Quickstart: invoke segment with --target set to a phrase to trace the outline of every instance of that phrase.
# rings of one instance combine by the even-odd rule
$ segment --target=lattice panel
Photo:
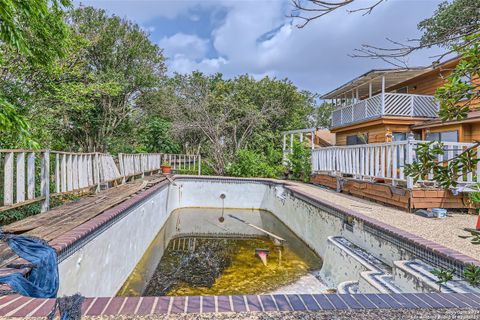
[[[366,101],[360,101],[353,105],[353,120],[354,122],[359,121],[365,119],[366,111]]]
[[[385,114],[391,115],[406,116],[411,116],[412,114],[411,110],[412,106],[412,100],[413,96],[405,94],[385,94]]]
[[[349,106],[347,107],[342,109],[342,122],[343,124],[352,122],[353,108],[353,106]]]
[[[414,111],[414,116],[435,117],[439,116],[438,115],[438,111],[439,107],[437,102],[436,102],[434,97],[428,96],[415,96],[413,101]]]
[[[373,97],[366,100],[366,117],[369,118],[377,116],[381,114],[381,95],[378,95]]]
[[[341,120],[342,122],[341,114],[341,110],[334,110],[332,114],[332,127],[340,126],[342,124]]]

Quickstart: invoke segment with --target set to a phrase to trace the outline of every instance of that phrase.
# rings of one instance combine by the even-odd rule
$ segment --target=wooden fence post
[[[475,181],[478,182],[480,182],[480,162],[477,162],[476,167],[476,177]],[[480,159],[480,147],[477,147],[476,154],[477,159]]]
[[[125,179],[126,174],[125,173],[125,169],[124,158],[123,153],[119,153],[118,156],[119,167],[121,176],[123,177],[122,179],[122,183],[123,185],[126,181],[126,177]]]
[[[407,164],[411,165],[413,162],[413,152],[414,140],[409,137],[408,141],[407,139],[406,150],[406,157],[405,164]],[[413,190],[413,179],[411,176],[407,175],[406,177],[407,189],[411,190],[412,188]]]
[[[99,158],[99,154],[97,153],[95,153],[94,158],[94,167],[93,165],[94,173],[94,184],[96,184],[96,192],[100,191],[100,173]]]
[[[35,154],[34,152],[30,152],[29,154],[28,152],[27,163],[27,196],[29,200],[31,200],[35,198]]]
[[[13,152],[9,152],[5,154],[4,161],[4,205],[12,205],[13,203],[13,182],[14,184],[13,176],[14,168],[13,170],[13,165],[14,153]]]
[[[198,158],[198,175],[201,175],[201,156],[199,153]]]
[[[42,201],[41,208],[41,212],[44,212],[49,210],[50,200],[49,202],[50,193],[50,189],[49,191],[50,186],[49,181],[50,183],[50,161],[49,157],[50,157],[50,150],[46,150],[42,153],[41,158],[41,181],[40,190],[41,196],[45,197],[46,198]]]

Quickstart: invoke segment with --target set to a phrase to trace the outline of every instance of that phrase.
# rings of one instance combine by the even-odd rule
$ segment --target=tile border
[[[320,294],[221,296],[163,297],[113,297],[106,298],[98,297],[85,299],[82,309],[83,315],[105,315],[128,314],[146,315],[151,314],[188,313],[295,311],[359,310],[374,309],[463,308],[480,309],[480,293],[422,293],[406,294]],[[172,176],[173,180],[205,180],[238,183],[261,183],[269,185],[282,185],[298,198],[307,202],[334,215],[351,216],[361,221],[368,227],[449,260],[461,264],[474,263],[480,266],[480,261],[417,236],[364,215],[359,212],[332,203],[324,199],[301,191],[295,188],[295,184],[287,181],[271,179],[188,176]],[[50,242],[60,256],[73,252],[97,235],[127,214],[133,208],[141,204],[158,190],[170,184],[166,180],[136,194],[132,197]],[[46,316],[52,309],[55,299],[39,299],[22,297],[16,294],[0,297],[0,316],[24,317],[33,316],[39,317]],[[11,271],[18,272],[18,268]]]
[[[402,309],[444,309],[455,308],[480,310],[480,294],[476,293],[453,294],[449,293],[416,293],[414,294],[295,294],[223,296],[129,297],[109,297],[89,298],[85,299],[82,308],[82,315],[87,316],[117,315],[184,314],[259,312],[294,311],[314,312],[347,310]],[[37,299],[11,295],[0,300],[0,316],[23,317],[27,316],[45,317],[51,310],[55,299]]]

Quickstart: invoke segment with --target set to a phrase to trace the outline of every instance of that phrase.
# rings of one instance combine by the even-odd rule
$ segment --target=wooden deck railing
[[[48,210],[50,202],[50,197],[55,195],[80,191],[89,188],[97,187],[97,191],[103,185],[111,185],[115,182],[122,183],[133,177],[152,173],[160,170],[161,162],[169,162],[176,171],[201,174],[201,160],[200,155],[170,154],[118,154],[118,166],[113,156],[109,154],[95,153],[78,153],[44,150],[0,150],[0,171],[0,175],[4,177],[0,181],[0,212],[36,202],[41,202],[41,212]]]
[[[393,184],[399,181],[404,181],[409,189],[413,188],[413,179],[405,175],[404,170],[406,164],[410,164],[417,160],[416,151],[417,145],[427,141],[410,140],[394,142],[346,146],[339,146],[316,149],[312,151],[312,172],[323,172],[335,175],[348,175],[360,179],[369,179],[382,178],[391,180]],[[450,159],[474,145],[471,143],[466,143],[444,142],[445,150],[445,155],[439,156],[437,160],[440,162]],[[469,184],[480,182],[480,164],[477,164],[477,169],[475,173],[470,172],[466,172],[458,178],[458,184]],[[419,182],[432,182],[433,175],[430,174],[424,179],[419,180]],[[480,150],[477,150],[477,157],[480,156]]]
[[[384,116],[424,117],[433,118],[438,117],[438,105],[435,100],[435,96],[393,93],[385,93],[384,95],[380,94],[371,97],[346,106],[340,107],[333,111],[332,116],[331,127],[334,128]]]
[[[129,177],[159,170],[163,162],[167,162],[172,166],[173,170],[184,171],[184,172],[201,174],[201,155],[173,154],[119,154],[118,159],[120,170],[120,174],[125,177]]]

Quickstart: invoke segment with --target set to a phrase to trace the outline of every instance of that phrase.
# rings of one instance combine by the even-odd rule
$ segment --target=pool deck
[[[296,190],[311,196],[321,201],[342,207],[353,213],[357,213],[374,219],[380,222],[442,245],[450,249],[455,250],[476,259],[480,259],[480,245],[475,245],[471,244],[469,239],[460,238],[459,235],[469,235],[462,229],[467,228],[475,228],[477,222],[478,216],[473,214],[449,213],[447,218],[442,219],[438,218],[426,218],[391,207],[374,202],[362,199],[346,194],[337,192],[310,184],[297,183],[288,181],[291,189]]]
[[[172,318],[233,319],[315,319],[330,319],[333,312],[336,319],[351,318],[348,314],[354,312],[359,315],[358,319],[378,319],[379,310],[399,313],[389,319],[407,319],[418,312],[428,315],[439,314],[449,314],[450,310],[466,313],[462,319],[479,319],[480,305],[480,293],[459,294],[419,293],[415,294],[359,294],[351,295],[329,294],[302,294],[201,297],[103,297],[87,298],[82,306],[83,316],[131,319],[142,317],[154,319]],[[473,263],[480,265],[480,246],[473,246],[469,241],[458,237],[464,227],[473,227],[477,216],[455,214],[445,219],[428,219],[378,204],[320,188],[312,185],[288,181],[265,179],[239,179],[249,181],[261,181],[284,184],[286,189],[308,201],[353,217],[380,230],[464,264]],[[155,193],[157,189],[168,184],[168,180],[158,177],[111,189],[5,227],[7,231],[44,237],[59,253],[70,245],[124,212],[133,205]],[[0,317],[46,317],[55,303],[55,299],[36,299],[14,295],[0,296]],[[8,252],[4,244],[0,244],[1,263],[0,274],[19,272],[13,265],[26,262]],[[224,177],[197,177],[203,179],[233,179]],[[87,210],[80,210],[88,205],[92,206]],[[28,268],[22,268],[21,272],[28,272]]]

